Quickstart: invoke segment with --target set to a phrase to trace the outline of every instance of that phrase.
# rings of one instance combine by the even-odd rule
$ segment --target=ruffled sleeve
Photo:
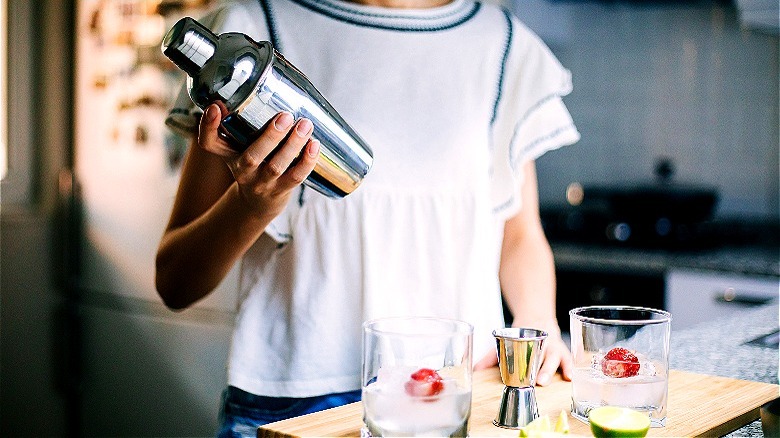
[[[523,164],[540,156],[546,152],[578,141],[580,137],[569,112],[561,99],[572,91],[571,74],[559,62],[542,41],[521,22],[507,13],[508,32],[499,85],[499,94],[497,98],[492,121],[492,199],[495,213],[502,219],[509,218],[520,209],[522,201],[519,196],[519,188],[523,180]]]
[[[197,20],[217,34],[228,32],[239,32],[244,33],[256,40],[269,40],[269,33],[265,24],[262,9],[258,6],[259,2],[254,1],[249,3],[243,2],[235,2],[218,8]],[[187,91],[186,78],[179,90],[173,106],[169,111],[165,121],[166,126],[177,134],[189,139],[196,135],[202,110],[193,103]],[[297,196],[292,196],[287,208],[266,227],[265,233],[279,243],[287,243],[292,237],[290,221],[299,209]]]

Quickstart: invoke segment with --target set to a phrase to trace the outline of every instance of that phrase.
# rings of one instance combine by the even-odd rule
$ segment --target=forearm
[[[513,326],[523,326],[543,329],[549,331],[558,331],[555,309],[555,276],[553,254],[547,241],[541,232],[531,233],[506,244],[501,259],[501,268],[499,274],[500,282],[504,298],[514,318]]]
[[[511,218],[505,223],[499,274],[500,284],[507,304],[514,318],[512,325],[516,327],[525,327],[545,330],[549,335],[545,344],[542,363],[539,372],[537,383],[545,386],[558,368],[564,379],[569,379],[571,371],[571,356],[562,338],[556,317],[555,274],[553,254],[543,230],[539,214],[534,163],[529,161],[524,167],[525,179],[522,189],[523,208],[515,217]]]
[[[306,179],[316,165],[319,154],[319,142],[311,138],[313,123],[303,117],[296,122],[291,113],[281,112],[273,117],[255,140],[241,153],[236,152],[219,134],[220,121],[227,111],[218,105],[211,105],[206,110],[200,122],[198,135],[194,136],[183,167],[179,187],[169,223],[158,250],[156,262],[156,286],[160,295],[168,307],[175,309],[185,308],[210,293],[224,278],[234,264],[261,235],[266,226],[284,210],[294,189]]]
[[[522,210],[505,223],[499,274],[500,284],[507,304],[514,317],[513,326],[523,325],[555,332],[559,331],[556,319],[555,274],[553,254],[544,232],[539,214],[535,167],[533,162],[527,162],[524,166],[524,182],[521,188]]]
[[[156,259],[156,287],[161,297],[168,307],[175,309],[183,309],[204,297],[218,286],[238,259],[242,256],[257,239],[273,218],[273,215],[260,215],[249,210],[240,198],[237,185],[233,184],[219,199],[216,203],[199,217],[190,222],[178,227],[169,228],[161,240]]]

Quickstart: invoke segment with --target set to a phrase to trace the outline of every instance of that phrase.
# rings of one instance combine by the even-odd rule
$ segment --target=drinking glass
[[[622,306],[592,306],[576,308],[570,311],[571,349],[575,368],[572,377],[572,415],[586,422],[591,409],[605,405],[631,408],[646,413],[650,418],[652,428],[665,426],[667,411],[670,327],[671,316],[668,312],[649,308]]]
[[[362,435],[368,436],[467,436],[471,408],[472,386],[472,345],[473,327],[466,322],[438,318],[400,317],[371,320],[363,324],[362,400],[365,426]]]

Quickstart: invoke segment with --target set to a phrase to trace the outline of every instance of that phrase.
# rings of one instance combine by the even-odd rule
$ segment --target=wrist
[[[249,220],[260,222],[270,222],[278,213],[275,214],[268,209],[260,208],[256,203],[249,199],[242,190],[240,185],[236,182],[234,182],[230,192],[232,200],[237,207],[237,213]]]
[[[241,228],[251,232],[259,230],[261,233],[275,217],[276,215],[267,210],[263,210],[256,208],[249,202],[244,197],[238,184],[234,183],[229,192],[229,197],[232,205],[232,209],[236,219],[242,224]]]

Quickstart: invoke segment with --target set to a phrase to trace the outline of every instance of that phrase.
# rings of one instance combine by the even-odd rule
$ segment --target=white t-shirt
[[[240,31],[258,40],[271,40],[285,57],[299,68],[374,150],[374,165],[356,192],[336,201],[307,188],[301,189],[241,260],[240,301],[228,366],[228,383],[257,395],[303,397],[360,389],[361,364],[361,326],[364,320],[387,316],[437,316],[466,320],[474,326],[474,359],[496,350],[492,330],[504,326],[498,277],[499,260],[504,221],[519,211],[523,163],[555,148],[576,142],[580,137],[560,97],[572,91],[570,75],[536,36],[508,13],[492,5],[460,0],[433,9],[386,9],[333,0],[241,0],[201,20],[216,32]],[[195,130],[194,110],[188,97],[182,93],[167,122],[171,127],[191,133]]]

